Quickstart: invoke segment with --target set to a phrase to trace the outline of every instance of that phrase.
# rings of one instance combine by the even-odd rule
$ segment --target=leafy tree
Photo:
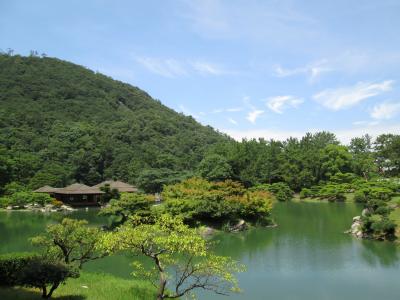
[[[154,197],[144,194],[136,193],[122,193],[120,199],[112,199],[109,204],[109,205],[101,209],[99,215],[112,216],[113,218],[113,227],[126,222],[130,216],[136,215],[144,217],[149,217],[151,214],[151,206],[154,202]]]
[[[158,193],[162,191],[162,187],[165,185],[176,183],[182,180],[186,176],[177,173],[177,172],[167,169],[148,169],[142,171],[137,180],[139,187],[148,193]]]
[[[0,286],[22,286],[40,288],[42,291],[42,298],[50,298],[57,287],[69,277],[77,278],[80,274],[73,268],[61,263],[48,260],[36,254],[30,253],[10,253],[5,255],[0,256]],[[50,284],[50,291],[46,290]]]
[[[79,220],[64,218],[61,223],[48,226],[45,234],[37,236],[31,239],[33,244],[42,248],[45,253],[45,257],[50,259],[64,262],[66,264],[76,264],[80,269],[84,263],[104,257],[106,254],[98,250],[98,242],[103,234],[98,228],[87,226],[88,222],[85,220]]]
[[[101,202],[103,203],[107,203],[112,199],[118,199],[120,198],[120,194],[118,190],[114,188],[115,189],[111,189],[110,186],[110,184],[105,184],[104,186],[100,187],[100,190],[104,192],[101,197]]]
[[[79,277],[79,272],[71,267],[65,264],[58,262],[53,262],[44,260],[37,258],[29,262],[26,267],[21,270],[20,279],[20,284],[24,286],[38,288],[42,289],[42,298],[47,299],[51,297],[53,293],[58,287],[62,283],[68,278],[75,278]],[[48,291],[48,286],[51,288]]]
[[[251,190],[256,191],[262,190],[267,191],[272,193],[278,201],[287,201],[291,200],[293,196],[293,192],[287,184],[282,182],[278,182],[280,183],[266,184],[258,185],[251,188]]]
[[[222,181],[231,178],[233,174],[232,169],[227,160],[227,159],[222,156],[217,154],[212,154],[214,155],[209,155],[204,158],[200,163],[198,167],[198,172],[200,176],[208,180],[213,181]]]
[[[380,173],[390,175],[400,175],[400,135],[388,134],[383,134],[378,136],[374,144],[375,155]]]
[[[16,207],[22,208],[26,205],[31,204],[37,204],[43,206],[49,203],[53,200],[52,199],[48,194],[42,193],[36,193],[25,191],[19,191],[21,192],[16,192],[11,195],[4,197],[3,198],[1,206],[8,206],[8,205]]]
[[[197,223],[211,223],[218,225],[235,222],[240,219],[251,222],[259,222],[265,224],[271,224],[271,217],[272,203],[274,198],[269,192],[261,191],[247,191],[242,184],[229,180],[222,182],[210,182],[204,179],[198,178],[191,178],[174,185],[165,186],[162,195],[165,204],[160,208],[169,214],[182,218],[186,224],[194,225]]]
[[[150,260],[153,267],[149,268],[137,260],[133,264],[135,270],[133,274],[141,278],[148,278],[157,289],[157,300],[179,298],[189,295],[194,297],[193,290],[198,289],[205,289],[220,294],[227,294],[231,291],[238,291],[237,281],[233,274],[243,270],[243,266],[239,265],[228,257],[218,256],[210,252],[208,243],[199,234],[195,229],[190,229],[179,219],[164,215],[152,225],[139,218],[134,218],[131,222],[121,227],[117,232],[106,234],[102,240],[103,246],[110,254],[119,251],[128,251],[135,255],[140,255]]]
[[[351,156],[348,150],[345,146],[337,145],[327,145],[322,151],[322,163],[321,167],[322,169],[323,179],[329,179],[333,176],[338,173],[349,173],[351,170]]]
[[[352,156],[352,162],[353,166],[352,168],[357,175],[362,176],[368,181],[373,175],[377,173],[377,166],[375,165],[375,161],[372,150],[372,139],[369,135],[365,135],[362,137],[352,139],[349,146],[349,150]]]

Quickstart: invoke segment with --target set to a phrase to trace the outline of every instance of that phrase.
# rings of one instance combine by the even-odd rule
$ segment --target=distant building
[[[129,193],[138,192],[138,190],[136,187],[118,180],[109,180],[102,182],[92,187],[99,188],[106,186],[104,185],[109,185],[110,187],[110,189],[117,189],[120,193],[125,192]]]
[[[50,186],[46,185],[47,186],[44,186],[38,189],[33,191],[33,192],[38,193],[46,193],[53,197],[54,197],[55,192],[57,189],[58,188],[54,188]]]
[[[101,195],[105,193],[96,187],[90,187],[86,185],[78,183],[75,183],[63,188],[54,188],[47,186],[45,186],[34,191],[40,193],[47,193],[58,200],[66,204],[73,206],[96,206],[100,200]]]

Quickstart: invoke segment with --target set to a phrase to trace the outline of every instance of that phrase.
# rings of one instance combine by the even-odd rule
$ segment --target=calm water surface
[[[244,292],[229,297],[229,299],[297,299],[305,300],[318,299],[371,299],[400,300],[400,273],[399,250],[393,243],[356,240],[343,232],[351,226],[352,217],[360,213],[361,208],[353,204],[319,203],[278,203],[273,214],[279,226],[275,228],[254,229],[240,234],[219,234],[214,238],[219,241],[216,251],[220,254],[228,255],[244,263],[247,267],[247,271],[239,275],[239,283]],[[21,212],[0,212],[0,253],[15,251],[27,251],[32,249],[27,239],[41,232],[47,224],[59,221],[64,215],[58,214],[43,215],[39,213]],[[109,272],[122,277],[129,277],[131,271],[129,264],[133,258],[120,255],[93,262],[87,265],[86,270]],[[105,224],[107,220],[97,216],[97,210],[72,212],[68,217],[85,218],[95,224]],[[228,299],[223,296],[200,292],[199,299]]]

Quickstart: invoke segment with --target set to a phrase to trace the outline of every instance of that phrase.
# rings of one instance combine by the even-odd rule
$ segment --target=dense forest
[[[367,180],[377,176],[398,176],[400,172],[400,135],[384,134],[374,139],[367,135],[352,139],[350,145],[341,145],[333,133],[325,132],[306,134],[302,139],[290,138],[285,141],[266,140],[262,139],[237,142],[209,127],[200,125],[194,119],[175,112],[139,89],[74,64],[57,59],[33,54],[28,57],[6,54],[0,55],[0,145],[0,186],[2,193],[17,183],[33,189],[43,185],[62,186],[75,181],[91,185],[109,178],[118,178],[138,185],[147,192],[159,192],[164,184],[172,184],[197,175],[211,181],[235,180],[247,187],[269,183],[285,182],[295,192],[326,182],[334,181],[340,182],[353,175]]]
[[[159,186],[165,183],[178,181],[182,177],[191,176],[209,145],[230,139],[209,127],[200,125],[192,118],[176,112],[163,105],[138,88],[115,80],[77,65],[54,58],[40,57],[34,54],[28,57],[6,54],[1,54],[0,59],[0,190],[13,181],[33,189],[46,184],[58,187],[76,181],[91,185],[107,178],[118,178],[132,183],[152,182]]]

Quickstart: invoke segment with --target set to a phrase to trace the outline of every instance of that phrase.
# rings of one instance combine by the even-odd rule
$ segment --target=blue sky
[[[28,54],[31,49],[74,62],[139,87],[177,111],[194,116],[200,123],[209,125],[238,139],[257,137],[285,139],[289,136],[302,136],[306,131],[330,130],[346,143],[351,137],[369,132],[374,135],[386,132],[400,133],[400,1],[379,0],[373,1],[285,1],[228,1],[168,1],[39,1],[1,0],[0,5],[0,49],[12,48],[19,54]]]

